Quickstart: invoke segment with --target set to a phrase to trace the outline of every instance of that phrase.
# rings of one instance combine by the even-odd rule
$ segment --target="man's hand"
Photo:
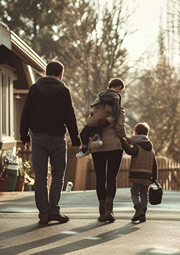
[[[25,149],[29,150],[31,145],[30,141],[29,143],[28,141],[24,146]]]

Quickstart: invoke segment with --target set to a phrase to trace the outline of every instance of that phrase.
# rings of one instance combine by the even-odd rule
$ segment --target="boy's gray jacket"
[[[126,152],[128,154],[132,156],[131,158],[129,176],[129,181],[132,183],[138,183],[146,185],[150,185],[151,179],[156,180],[157,180],[157,164],[153,149],[152,148],[152,144],[148,137],[144,135],[136,135],[131,137],[131,141],[133,145],[132,147],[128,144],[125,138],[122,138],[122,144],[123,148]]]

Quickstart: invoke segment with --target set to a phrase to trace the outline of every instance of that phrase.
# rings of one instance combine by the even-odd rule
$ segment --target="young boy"
[[[156,158],[154,152],[152,148],[152,144],[148,137],[149,129],[149,125],[146,123],[139,123],[135,126],[134,131],[135,135],[131,137],[132,147],[128,144],[125,138],[121,138],[122,146],[126,153],[132,156],[131,159],[129,175],[129,180],[131,183],[131,197],[136,211],[131,221],[135,221],[140,220],[138,221],[142,222],[146,221],[146,216],[145,216],[147,208],[148,198],[148,190],[149,184],[157,179],[157,165]]]
[[[100,139],[102,132],[103,128],[107,127],[110,124],[117,118],[121,104],[121,93],[124,88],[124,85],[121,79],[117,78],[116,78],[109,80],[108,88],[105,90],[99,93],[96,99],[91,106],[91,116],[88,118],[86,126],[83,129],[80,134],[81,139],[82,143],[82,147],[80,151],[76,154],[76,157],[79,158],[83,157],[89,154],[88,145],[90,136],[94,138],[94,140],[91,144],[91,147],[96,146],[100,146],[102,145],[102,141]]]

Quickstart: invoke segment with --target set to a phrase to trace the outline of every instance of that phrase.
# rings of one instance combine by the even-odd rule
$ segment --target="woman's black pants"
[[[92,153],[92,156],[94,164],[96,176],[96,189],[98,200],[106,200],[106,197],[110,197],[114,198],[116,193],[117,183],[117,177],[121,162],[122,158],[123,151],[121,150],[115,150],[111,151],[107,151],[99,152]]]

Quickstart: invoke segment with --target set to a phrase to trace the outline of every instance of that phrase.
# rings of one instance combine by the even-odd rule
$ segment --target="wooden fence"
[[[158,171],[158,181],[161,185],[164,190],[180,190],[180,164],[177,163],[165,157],[157,157]],[[130,185],[128,177],[130,160],[130,157],[124,157],[121,165],[117,179],[117,187],[120,188],[125,188],[130,187]],[[94,168],[92,164],[90,164],[88,170],[86,182],[86,189],[95,189],[96,185],[96,180],[95,175]]]
[[[67,182],[69,181],[73,182],[73,190],[90,190],[96,188],[96,179],[95,174],[94,167],[91,155],[85,157],[80,159],[76,159],[75,155],[79,148],[73,148],[70,146],[68,146],[67,162],[67,166],[64,184],[65,182],[64,189],[65,190]],[[158,180],[164,190],[180,190],[180,164],[175,162],[172,160],[165,157],[157,157],[158,169]],[[117,188],[125,188],[130,187],[130,184],[128,178],[129,167],[130,161],[130,156],[124,155],[120,168],[120,170],[117,179]],[[25,160],[31,160],[32,158],[31,151],[27,151],[22,149],[18,154]],[[20,143],[17,146],[23,148]]]

